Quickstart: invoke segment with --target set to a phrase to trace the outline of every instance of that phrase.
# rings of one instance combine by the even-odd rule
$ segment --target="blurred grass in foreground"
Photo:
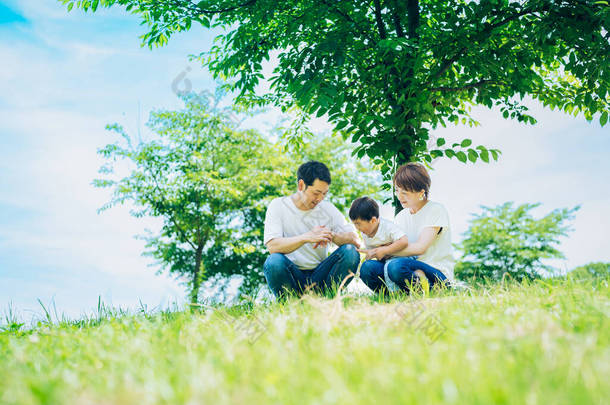
[[[437,292],[428,297],[399,295],[386,299],[376,296],[327,298],[309,295],[283,303],[215,309],[206,307],[202,312],[170,312],[130,314],[100,306],[97,316],[74,321],[65,320],[52,324],[51,319],[28,331],[16,325],[0,333],[0,404],[304,404],[415,403],[520,404],[605,404],[610,396],[610,291],[607,278],[580,280],[562,278],[518,284],[513,283],[482,286],[470,290]]]

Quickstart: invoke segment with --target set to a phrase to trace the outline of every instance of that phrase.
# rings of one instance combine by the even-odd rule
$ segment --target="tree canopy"
[[[548,259],[560,259],[565,257],[558,249],[559,238],[566,235],[571,230],[567,222],[573,218],[574,213],[579,207],[571,209],[556,209],[539,219],[534,218],[530,212],[541,204],[524,204],[514,207],[512,202],[495,207],[483,207],[482,213],[474,215],[462,242],[457,246],[464,254],[455,269],[456,277],[463,279],[483,279],[500,280],[506,274],[519,281],[554,274],[557,270],[544,261]]]
[[[285,157],[278,153],[279,149],[254,130],[239,130],[232,107],[220,108],[205,97],[191,95],[186,98],[185,110],[179,111],[158,111],[152,113],[148,125],[158,135],[153,140],[136,143],[117,123],[107,128],[122,135],[123,140],[106,146],[98,152],[109,161],[100,171],[105,177],[94,182],[97,187],[110,187],[113,191],[113,198],[101,210],[130,201],[134,206],[133,215],[159,217],[164,221],[159,233],[146,237],[148,254],[157,259],[161,267],[188,280],[191,301],[196,303],[201,282],[210,276],[205,259],[207,251],[216,243],[231,247],[233,241],[247,236],[253,229],[247,226],[250,212],[265,211],[265,197],[282,193],[285,186],[286,168]],[[132,168],[128,175],[117,179],[113,162],[117,160],[126,160]]]
[[[576,267],[568,274],[569,276],[577,279],[598,278],[600,279],[607,278],[610,273],[610,263],[606,262],[592,262],[581,266]]]
[[[574,114],[582,113],[589,121],[597,117],[603,126],[607,123],[610,110],[610,10],[607,0],[351,0],[347,1],[303,0],[280,2],[273,0],[60,0],[69,10],[76,6],[87,11],[117,5],[140,17],[149,29],[141,38],[150,47],[165,45],[174,33],[191,29],[193,24],[222,30],[213,47],[200,53],[199,58],[215,77],[230,80],[240,103],[273,104],[285,110],[296,108],[308,115],[326,115],[335,128],[358,145],[354,153],[372,158],[387,178],[399,164],[414,160],[427,161],[444,156],[464,162],[497,159],[498,151],[475,145],[468,139],[450,146],[441,138],[430,149],[427,145],[429,130],[452,123],[477,124],[469,109],[474,105],[499,107],[504,117],[535,124],[535,118],[528,114],[527,100],[532,98],[551,108]],[[270,78],[263,76],[263,63],[272,58],[277,65]],[[269,92],[256,92],[263,77],[272,83]]]

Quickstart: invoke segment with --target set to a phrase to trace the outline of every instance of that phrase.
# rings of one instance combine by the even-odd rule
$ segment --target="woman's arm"
[[[423,255],[434,241],[442,227],[435,226],[437,227],[427,227],[423,229],[417,241],[408,244],[406,248],[393,254],[395,256],[418,256]]]
[[[369,260],[374,259],[380,260],[387,256],[392,256],[404,249],[409,245],[407,237],[405,235],[399,239],[395,241],[388,245],[380,246],[376,248],[370,249],[358,249],[359,252],[367,254],[365,260]]]

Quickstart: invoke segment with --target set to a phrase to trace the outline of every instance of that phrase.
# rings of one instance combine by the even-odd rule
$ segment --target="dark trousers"
[[[290,260],[284,254],[278,253],[273,253],[266,260],[263,267],[265,277],[270,288],[276,297],[282,297],[286,291],[294,292],[299,295],[309,288],[321,291],[329,288],[333,285],[340,285],[343,280],[351,273],[356,273],[360,259],[360,255],[353,244],[347,244],[341,246],[312,270],[301,270]],[[347,285],[351,280],[351,278],[344,284]]]
[[[389,279],[395,283],[404,291],[409,292],[409,286],[414,285],[418,278],[414,271],[418,270],[423,271],[427,278],[431,287],[440,283],[448,285],[446,276],[439,270],[421,261],[406,257],[393,258],[389,261],[387,270]],[[378,291],[385,287],[384,272],[385,261],[369,260],[363,263],[360,270],[360,277],[365,284],[374,291]]]

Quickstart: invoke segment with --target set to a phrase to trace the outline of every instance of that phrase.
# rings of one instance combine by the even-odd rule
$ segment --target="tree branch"
[[[521,17],[528,14],[532,14],[536,12],[543,11],[545,7],[541,8],[541,9],[523,10],[500,21],[494,24],[488,25],[486,28],[476,35],[477,37],[484,36],[489,34],[495,29],[502,26],[507,24],[512,21]],[[441,63],[439,70],[433,74],[431,78],[428,82],[429,83],[438,78],[448,70],[469,48],[467,47],[463,47],[455,54],[450,58]]]
[[[480,88],[488,84],[498,84],[498,82],[493,80],[480,80],[480,81],[467,84],[463,86],[457,87],[442,87],[430,88],[429,91],[448,92],[457,92],[473,88]]]
[[[414,39],[419,37],[417,33],[417,29],[419,28],[420,20],[419,0],[408,0],[407,4],[408,18],[408,33],[409,37]]]
[[[254,4],[258,0],[249,0],[243,3],[233,6],[225,8],[219,9],[206,9],[201,7],[197,4],[191,3],[191,1],[189,0],[185,2],[178,0],[170,0],[170,3],[177,7],[182,7],[186,9],[197,13],[198,14],[210,15],[213,16],[217,14],[220,14],[235,10],[240,8],[249,6]]]
[[[380,0],[374,0],[375,12],[375,16],[377,25],[381,39],[386,39],[387,35],[385,27],[382,18],[381,11],[381,7]]]
[[[394,26],[396,31],[397,37],[402,38],[406,37],[405,36],[405,35],[400,18],[400,9],[398,0],[394,0],[394,7],[392,11],[392,15]]]
[[[189,239],[186,234],[186,233],[178,223],[174,216],[174,214],[170,212],[169,216],[171,221],[178,230],[180,234],[187,243],[194,249],[196,249],[196,247]],[[152,167],[150,167],[152,176],[152,179],[160,197],[161,197],[162,201],[166,203],[166,202],[157,180],[157,173],[152,174]],[[154,198],[151,196],[149,196],[150,201],[154,203]]]
[[[323,0],[322,3],[326,5],[345,20],[352,23],[357,29],[359,33],[373,43],[375,42],[372,37],[368,35],[366,30],[362,29],[362,27],[348,14],[343,11],[338,7],[334,4],[332,4],[327,1]]]

